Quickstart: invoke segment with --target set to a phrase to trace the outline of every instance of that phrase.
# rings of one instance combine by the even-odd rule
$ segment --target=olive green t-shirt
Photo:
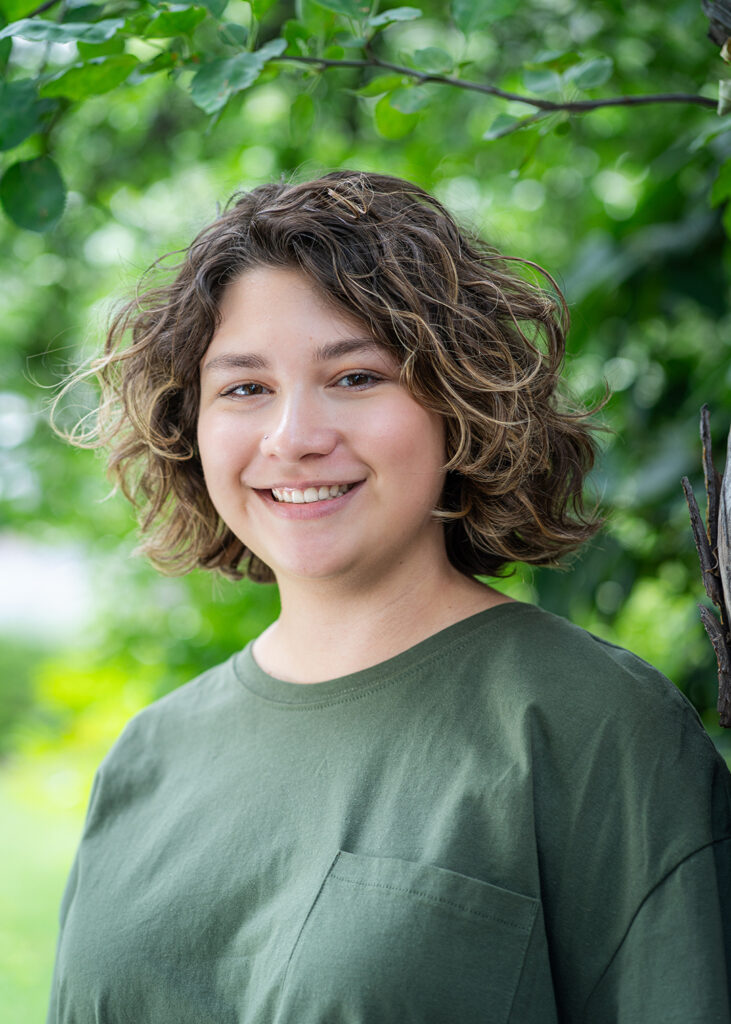
[[[533,606],[509,603],[468,618],[376,667],[317,684],[299,685],[273,679],[256,666],[249,648],[143,711],[130,722],[97,773],[84,832],[65,894],[48,1024],[574,1024],[728,1024],[731,941],[731,778],[692,708],[676,688],[643,661]]]

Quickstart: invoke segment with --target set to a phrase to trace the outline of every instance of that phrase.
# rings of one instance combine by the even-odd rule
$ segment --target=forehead
[[[219,306],[220,321],[201,363],[202,372],[214,369],[239,367],[262,368],[277,356],[293,356],[321,362],[365,350],[393,359],[393,353],[374,339],[367,325],[356,316],[336,307],[313,281],[298,269],[289,268],[257,267],[240,274],[225,287]]]
[[[296,267],[257,266],[240,273],[225,286],[219,302],[219,310],[222,321],[245,312],[248,321],[266,320],[296,314],[298,309],[322,319],[340,320],[349,325],[360,320],[356,311],[350,312],[340,308],[327,296],[320,285]]]

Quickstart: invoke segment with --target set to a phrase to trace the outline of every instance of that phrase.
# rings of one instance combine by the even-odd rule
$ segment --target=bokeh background
[[[177,48],[185,57],[156,74],[133,74],[118,88],[65,100],[54,122],[0,155],[3,166],[51,152],[69,190],[64,214],[48,231],[27,231],[0,217],[0,848],[0,999],[4,1021],[43,1020],[52,961],[58,903],[78,835],[94,768],[129,717],[151,701],[229,655],[264,628],[278,612],[275,588],[225,582],[202,573],[163,579],[133,553],[136,541],[133,513],[109,488],[100,456],[64,445],[49,428],[48,407],[63,375],[98,349],[110,311],[158,254],[184,246],[233,191],[286,175],[303,179],[338,166],[401,174],[434,191],[463,221],[509,253],[534,259],[551,270],[566,292],[573,316],[566,370],[577,395],[591,403],[610,385],[602,459],[592,481],[608,517],[606,529],[565,572],[519,571],[501,586],[640,654],[668,674],[693,702],[723,753],[731,754],[731,741],[716,727],[716,660],[700,625],[696,604],[704,598],[679,477],[686,473],[703,494],[697,419],[702,403],[709,403],[719,468],[731,416],[731,320],[728,302],[728,249],[723,222],[731,133],[713,109],[687,104],[604,108],[574,118],[559,114],[502,136],[530,107],[443,85],[409,91],[406,79],[372,85],[374,70],[275,65],[211,117],[189,95],[196,51],[230,53],[245,42],[256,14],[259,42],[282,35],[334,60],[356,54],[359,27],[332,3],[230,3],[207,8],[188,35],[151,41],[129,30],[122,48],[144,62]],[[472,3],[416,2],[417,13],[379,33],[376,49],[382,58],[553,99],[678,92],[715,97],[725,70],[697,0],[674,0],[673,4],[536,0]],[[5,81],[50,74],[79,59],[76,45],[15,40],[2,50]],[[73,4],[48,13],[62,20],[155,9],[139,0]],[[66,424],[89,408],[93,396],[82,388],[60,410]],[[8,23],[30,13],[21,0],[0,0]],[[562,71],[592,61],[594,70],[573,79]]]

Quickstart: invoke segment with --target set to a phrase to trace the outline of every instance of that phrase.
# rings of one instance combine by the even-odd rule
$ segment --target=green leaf
[[[47,97],[64,96],[74,101],[81,100],[89,96],[103,94],[115,88],[125,80],[138,63],[138,59],[130,54],[122,54],[97,58],[82,64],[76,64],[49,80],[41,87],[40,94]]]
[[[357,20],[361,20],[367,17],[370,13],[371,6],[369,0],[312,0],[319,6],[334,12]]]
[[[437,47],[428,47],[414,51],[412,59],[417,68],[428,73],[438,74],[448,72],[452,70],[454,66],[454,59],[445,51]]]
[[[123,53],[125,48],[125,39],[121,36],[115,36],[110,39],[101,43],[87,43],[81,42],[77,43],[78,56],[84,61],[97,57],[106,56]]]
[[[44,41],[60,43],[81,41],[91,43],[103,42],[111,38],[124,26],[124,19],[108,19],[93,23],[75,22],[61,24],[47,20],[23,19],[10,24],[0,31],[0,39],[8,37],[17,37],[29,41]]]
[[[219,19],[223,14],[228,4],[228,0],[198,0],[211,14],[214,18]]]
[[[294,55],[306,54],[307,50],[307,45],[310,38],[310,34],[306,27],[299,21],[291,19],[284,23],[281,30],[282,36],[286,39],[290,53]]]
[[[434,98],[434,90],[427,85],[423,86],[416,85],[398,88],[389,94],[388,98],[391,106],[402,113],[407,114],[414,113],[426,107]]]
[[[519,6],[520,0],[452,0],[451,7],[452,17],[457,28],[466,36],[472,32],[500,20],[513,14]]]
[[[281,0],[249,0],[250,5],[254,16],[257,20],[261,20],[268,12],[273,7]]]
[[[12,49],[12,40],[8,38],[0,42],[0,70],[3,70],[7,65]],[[0,28],[5,27],[8,23],[7,19],[2,10],[2,4],[0,1]]]
[[[33,160],[15,163],[8,168],[0,181],[0,202],[9,218],[22,228],[39,232],[49,230],[62,215],[65,204],[66,190],[60,174],[54,162],[49,157],[41,157]]]
[[[168,71],[177,65],[181,59],[180,55],[169,50],[166,50],[158,54],[150,61],[139,64],[136,69],[136,76],[141,75],[149,75],[163,71]]]
[[[418,114],[405,114],[393,108],[389,102],[390,97],[386,95],[379,100],[374,109],[375,124],[378,132],[383,137],[390,140],[400,139],[407,135],[413,128],[418,120]]]
[[[180,35],[189,35],[199,23],[206,17],[207,13],[203,7],[189,7],[181,5],[171,5],[166,9],[157,12],[145,29],[144,38],[168,38]]]
[[[257,51],[244,53],[225,59],[220,59],[204,64],[194,76],[191,86],[191,93],[194,103],[207,113],[214,113],[222,108],[233,94],[247,88],[256,81],[268,60],[281,54],[286,48],[286,41],[280,38],[270,41]]]
[[[731,160],[727,160],[722,166],[720,170],[717,178],[713,185],[711,193],[711,205],[716,206],[723,202],[731,196]]]
[[[333,38],[335,42],[344,49],[362,49],[367,45],[368,41],[365,37],[358,37],[346,32],[339,32]]]
[[[356,91],[358,96],[367,97],[379,96],[396,88],[401,87],[404,83],[404,76],[399,74],[384,74],[376,77]]]
[[[220,41],[227,45],[242,48],[247,45],[249,33],[248,29],[244,26],[234,23],[227,22],[221,25],[218,33]]]
[[[690,152],[696,152],[718,136],[731,130],[731,116],[727,116],[720,119],[714,114],[712,119],[704,130],[697,135],[692,141],[689,146]]]
[[[613,71],[613,60],[608,57],[599,57],[573,65],[564,72],[563,79],[572,83],[581,89],[588,89],[597,87],[603,84],[610,78]]]
[[[482,136],[483,140],[493,141],[513,132],[524,118],[522,118],[502,113],[498,115],[492,123],[490,127]]]
[[[422,10],[412,7],[397,7],[389,10],[369,18],[367,24],[373,28],[380,28],[392,23],[413,20],[423,16]]]
[[[77,5],[64,5],[65,9],[62,14],[60,20],[65,23],[72,22],[93,22],[100,12],[100,5],[85,3]]]
[[[561,76],[556,72],[549,69],[541,69],[539,70],[526,70],[523,74],[523,81],[526,88],[530,91],[539,94],[554,92],[559,92],[561,87]]]
[[[731,202],[726,207],[723,214],[722,220],[724,227],[727,236],[731,238]]]
[[[538,70],[543,68],[547,68],[561,73],[573,65],[580,63],[582,59],[581,55],[574,51],[544,51],[539,54],[530,62],[525,62],[524,67],[531,70]]]
[[[35,80],[22,79],[11,82],[0,82],[0,150],[8,150],[20,144],[24,139],[33,134],[39,129],[41,116],[45,111],[46,105],[38,103]]]
[[[302,93],[296,97],[291,106],[289,121],[292,140],[296,145],[304,145],[308,140],[315,120],[315,105],[311,96],[306,93]]]

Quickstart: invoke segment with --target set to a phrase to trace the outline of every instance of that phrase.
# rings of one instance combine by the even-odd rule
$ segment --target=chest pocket
[[[340,851],[336,857],[305,920],[294,947],[285,978],[277,1024],[417,1024],[503,1024],[507,1023],[539,904],[538,900],[435,866],[393,859],[367,857]]]

